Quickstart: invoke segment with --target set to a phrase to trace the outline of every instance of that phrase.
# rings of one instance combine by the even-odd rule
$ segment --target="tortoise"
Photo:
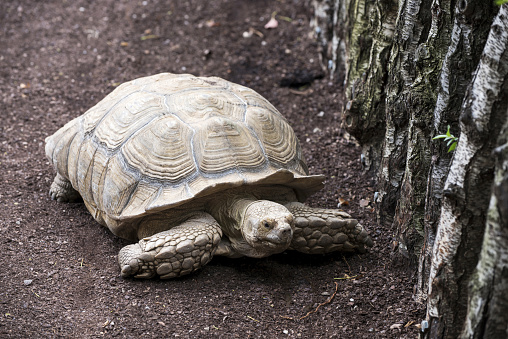
[[[321,254],[336,251],[364,251],[374,243],[362,226],[348,214],[340,210],[309,207],[303,204],[306,198],[323,187],[324,175],[310,175],[298,140],[292,128],[278,110],[254,90],[216,77],[198,77],[188,74],[163,73],[127,82],[119,86],[101,101],[82,115],[69,122],[46,140],[45,153],[57,172],[50,189],[51,199],[70,202],[81,200],[97,222],[109,228],[113,234],[137,243],[127,245],[120,250],[118,258],[122,277],[150,278],[157,276],[164,279],[188,274],[206,265],[215,254],[234,258],[244,256],[261,258],[289,249],[312,254]]]

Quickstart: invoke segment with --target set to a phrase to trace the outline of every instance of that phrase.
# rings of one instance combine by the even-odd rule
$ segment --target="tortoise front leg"
[[[337,251],[351,252],[355,250],[361,252],[365,252],[365,247],[372,247],[373,243],[368,234],[360,224],[348,214],[344,212],[332,209],[313,208],[297,202],[293,202],[285,205],[295,218],[295,224],[294,233],[290,248],[301,252],[315,254],[327,253]]]
[[[204,213],[189,219],[182,224],[170,229],[142,239],[136,244],[126,246],[120,250],[119,261],[122,277],[134,276],[136,278],[150,278],[158,274],[162,280],[186,275],[206,265],[212,258],[221,240],[222,232],[218,223],[209,215]]]

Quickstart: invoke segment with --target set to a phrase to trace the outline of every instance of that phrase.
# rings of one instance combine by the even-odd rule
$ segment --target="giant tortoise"
[[[295,133],[281,113],[265,99],[253,90],[216,77],[200,77],[164,73],[134,80],[121,85],[85,113],[71,121],[46,140],[45,153],[57,172],[50,189],[51,198],[60,201],[75,201],[81,198],[94,218],[117,236],[136,242],[121,249],[118,258],[122,276],[173,278],[193,272],[208,263],[214,255],[233,257],[247,256],[259,258],[282,252],[288,249],[313,254],[319,254],[337,251],[363,251],[373,243],[361,225],[347,213],[334,209],[312,208],[303,204],[307,197],[323,187],[324,176],[310,175]]]

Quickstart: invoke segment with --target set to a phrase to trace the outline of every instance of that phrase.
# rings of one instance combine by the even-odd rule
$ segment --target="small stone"
[[[194,248],[194,244],[193,241],[189,240],[187,240],[180,242],[176,247],[176,252],[181,253],[191,252]]]
[[[24,282],[23,282],[25,286],[27,286],[31,284],[32,284],[33,280],[31,279],[26,279],[28,280],[24,280]]]

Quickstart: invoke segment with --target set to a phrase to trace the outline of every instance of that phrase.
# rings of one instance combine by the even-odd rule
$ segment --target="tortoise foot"
[[[158,275],[162,279],[174,278],[188,274],[206,265],[212,258],[221,240],[222,232],[216,221],[210,217],[205,218],[201,217],[187,220],[184,224],[142,239],[136,244],[129,245],[122,248],[119,254],[119,261],[122,277],[151,278]]]
[[[68,180],[59,174],[57,174],[52,184],[51,185],[49,193],[52,200],[56,200],[59,202],[72,202],[79,201],[81,198],[79,194],[72,186],[69,180]]]
[[[294,234],[290,248],[301,252],[315,254],[328,253],[336,251],[349,252],[357,251],[361,253],[366,252],[366,247],[373,247],[373,241],[358,221],[346,213],[338,210],[330,209],[312,208],[300,203],[293,202],[286,205],[295,218],[295,225]]]

